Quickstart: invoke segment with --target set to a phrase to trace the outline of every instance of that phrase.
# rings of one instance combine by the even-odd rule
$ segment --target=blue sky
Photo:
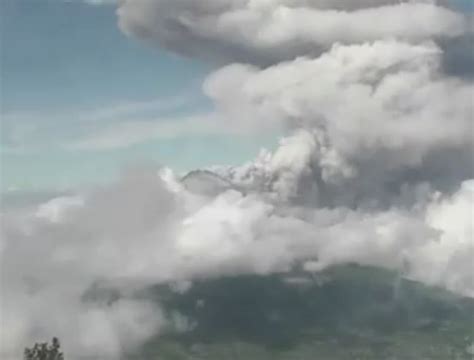
[[[177,56],[159,49],[153,49],[123,35],[117,27],[114,6],[95,6],[82,1],[42,0],[2,0],[0,4],[2,16],[2,56],[1,60],[2,93],[1,97],[2,125],[2,190],[36,190],[66,188],[110,179],[127,163],[153,161],[182,170],[219,163],[237,163],[253,157],[260,147],[254,139],[233,138],[232,152],[227,146],[229,139],[224,135],[176,135],[143,137],[143,131],[134,142],[115,137],[104,145],[102,138],[90,144],[80,139],[98,135],[108,136],[115,129],[128,129],[137,118],[142,124],[164,121],[178,124],[181,118],[206,112],[211,105],[201,92],[202,81],[212,69],[209,65]]]
[[[474,1],[472,0],[455,0],[458,5],[463,9],[467,11],[474,11]]]
[[[186,119],[206,113],[212,106],[201,92],[202,81],[213,69],[209,65],[149,47],[125,36],[117,28],[114,5],[97,6],[89,4],[84,0],[0,0],[2,45],[1,60],[1,105],[2,125],[1,129],[2,191],[9,190],[29,191],[62,189],[112,179],[125,164],[152,161],[183,170],[214,164],[234,164],[253,158],[262,145],[272,147],[275,142],[275,135],[257,139],[212,133],[181,134],[179,130],[187,127]],[[469,0],[457,0],[462,7],[472,10],[473,2]],[[163,135],[160,124],[166,124],[167,133]]]

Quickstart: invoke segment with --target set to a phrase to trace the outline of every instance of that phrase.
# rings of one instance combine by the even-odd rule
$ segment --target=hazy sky
[[[1,82],[2,148],[2,190],[38,190],[63,188],[109,179],[125,164],[150,160],[182,170],[219,163],[236,163],[253,157],[262,145],[244,136],[214,135],[201,131],[199,135],[187,133],[187,126],[178,124],[185,118],[199,116],[210,108],[209,100],[201,92],[202,81],[212,69],[211,65],[152,48],[126,37],[118,28],[114,4],[97,5],[93,2],[50,0],[2,0],[1,4],[2,24]],[[149,125],[166,121],[166,137],[160,128],[150,132]],[[105,145],[90,144],[90,136],[100,136]],[[119,135],[114,132],[115,127],[126,129]],[[180,129],[169,129],[172,123]],[[271,137],[262,141],[271,144]],[[234,146],[228,147],[230,139]]]
[[[473,116],[474,73],[472,47],[474,35],[467,1],[454,6],[452,0],[120,0],[117,12],[112,0],[5,0],[1,2],[2,28],[2,187],[16,200],[1,209],[0,245],[2,293],[0,331],[0,358],[14,360],[26,345],[60,335],[68,360],[86,357],[116,360],[181,320],[144,295],[151,285],[170,284],[177,291],[185,290],[193,280],[248,274],[280,274],[298,267],[310,274],[345,263],[386,268],[414,280],[441,287],[463,296],[474,297],[473,254],[474,215]],[[101,186],[58,194],[58,190],[109,180],[126,164],[155,160],[179,171],[146,166],[128,167],[116,180]],[[216,164],[210,171],[193,171],[183,181],[182,170]],[[279,136],[279,145],[255,155],[261,146],[273,145]],[[106,294],[120,294],[115,302]]]
[[[199,120],[212,106],[201,90],[203,80],[215,68],[207,62],[177,56],[158,47],[152,48],[134,39],[127,38],[117,25],[116,7],[113,0],[3,0],[0,5],[2,17],[1,88],[1,104],[2,126],[1,131],[2,191],[57,190],[109,179],[125,164],[150,160],[182,170],[214,164],[232,164],[251,159],[262,146],[272,147],[276,140],[274,135],[251,137],[246,134],[237,135],[222,131],[200,129]],[[464,9],[472,9],[472,0],[456,0]]]

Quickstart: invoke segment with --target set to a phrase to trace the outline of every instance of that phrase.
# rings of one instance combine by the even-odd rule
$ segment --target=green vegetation
[[[60,343],[57,338],[53,338],[50,346],[48,343],[37,343],[31,348],[26,348],[24,351],[24,360],[64,360],[63,354],[60,350]]]
[[[154,287],[148,294],[164,304],[169,314],[178,313],[188,319],[189,328],[183,332],[171,331],[148,342],[133,358],[172,360],[198,359],[207,360],[237,359],[248,360],[282,359],[295,360],[396,359],[443,359],[472,360],[471,347],[474,342],[474,300],[456,296],[446,291],[401,278],[389,271],[353,265],[333,268],[315,277],[296,272],[290,275],[255,276],[251,275],[199,281],[183,294],[176,293],[167,287]]]
[[[458,296],[444,290],[404,279],[389,271],[352,265],[332,268],[316,276],[297,271],[290,274],[280,274],[264,276],[248,275],[197,281],[187,292],[177,292],[168,286],[156,286],[141,294],[162,304],[170,320],[175,320],[175,327],[170,327],[165,333],[152,339],[136,352],[127,355],[129,359],[150,360],[309,360],[396,360],[472,360],[474,353],[474,300]],[[25,350],[24,360],[64,360],[58,339],[53,338],[52,343],[39,343]],[[106,298],[111,302],[118,300],[119,294],[95,287],[84,297],[89,301]]]

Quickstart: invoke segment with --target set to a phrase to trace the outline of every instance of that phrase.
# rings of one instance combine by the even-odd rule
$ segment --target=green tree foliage
[[[60,343],[58,339],[54,337],[51,344],[46,343],[37,343],[31,348],[25,348],[24,353],[24,360],[64,360],[63,354],[60,350]]]

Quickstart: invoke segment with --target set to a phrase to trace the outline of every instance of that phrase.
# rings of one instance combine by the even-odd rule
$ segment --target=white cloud
[[[440,36],[454,37],[460,35],[465,31],[467,23],[463,16],[447,8],[437,5],[432,1],[345,1],[333,2],[322,0],[308,2],[293,0],[252,1],[234,0],[197,2],[190,0],[126,0],[121,3],[118,10],[119,25],[126,34],[137,37],[184,54],[234,61],[248,61],[260,63],[273,63],[303,55],[313,55],[321,53],[337,42],[348,44],[391,38],[413,41],[417,41]]]
[[[88,150],[92,151],[103,150],[110,150],[120,148],[124,148],[138,144],[154,140],[176,138],[187,136],[207,135],[215,133],[224,133],[229,132],[211,116],[200,116],[199,115],[181,118],[161,119],[151,119],[143,120],[135,119],[131,121],[110,125],[104,129],[98,130],[95,133],[73,141],[65,145],[65,148],[72,150]]]
[[[70,2],[70,3],[74,2],[83,3],[94,6],[114,5],[117,5],[119,2],[119,0],[62,0],[65,2]]]
[[[210,76],[205,86],[208,93],[214,100],[226,119],[242,119],[245,123],[254,124],[256,129],[270,122],[296,129],[305,128],[296,142],[296,149],[281,147],[276,157],[289,156],[288,165],[277,166],[283,172],[296,167],[304,168],[309,179],[302,182],[317,184],[313,190],[319,191],[322,203],[329,205],[341,202],[355,205],[354,201],[383,201],[390,188],[397,193],[397,188],[405,181],[427,181],[440,186],[458,186],[458,181],[472,176],[472,167],[469,155],[472,151],[472,83],[443,75],[440,68],[441,51],[432,43],[413,45],[392,41],[382,41],[363,45],[337,46],[317,59],[301,58],[261,70],[243,65],[229,65]],[[274,177],[275,159],[271,159],[249,172],[260,171],[264,182]],[[299,196],[307,197],[311,187],[301,187]],[[249,173],[245,172],[238,177],[249,178]],[[438,173],[437,179],[433,177],[432,172]]]
[[[187,107],[191,107],[198,102],[195,96],[190,94],[183,94],[172,97],[153,99],[145,101],[134,101],[126,100],[90,109],[71,109],[52,112],[6,112],[2,118],[2,141],[7,145],[3,151],[19,153],[37,150],[37,148],[53,146],[70,149],[88,149],[90,144],[90,148],[98,149],[102,148],[123,147],[157,137],[178,137],[187,133],[187,124],[193,123],[192,119],[199,121],[202,117],[197,115],[189,116],[185,115]],[[192,134],[193,126],[189,126]],[[129,131],[129,134],[122,134]]]
[[[47,206],[55,211],[28,215],[21,220],[13,214],[4,214],[2,244],[2,358],[9,359],[9,354],[18,354],[22,347],[35,339],[43,339],[60,334],[69,358],[75,359],[78,354],[114,360],[122,351],[132,349],[167,325],[167,318],[159,306],[135,295],[135,291],[158,283],[191,281],[196,278],[248,273],[264,274],[287,270],[297,262],[304,262],[308,270],[317,271],[331,265],[352,262],[404,271],[406,276],[443,286],[466,295],[474,296],[474,285],[469,254],[472,249],[472,216],[464,215],[466,210],[472,209],[473,187],[468,181],[453,196],[434,196],[417,210],[397,207],[387,210],[352,210],[346,207],[326,208],[301,208],[285,202],[267,200],[259,193],[244,195],[234,190],[228,190],[214,197],[195,195],[186,191],[170,174],[160,178],[156,172],[142,169],[124,175],[120,182],[84,195],[82,205],[76,201],[56,201]]]
[[[331,265],[352,262],[398,270],[405,276],[474,297],[474,279],[472,270],[473,232],[472,101],[473,85],[470,80],[451,77],[442,70],[443,50],[433,41],[440,37],[459,36],[464,29],[464,17],[430,1],[397,2],[387,1],[342,2],[336,9],[333,1],[267,0],[243,1],[138,0],[122,2],[119,12],[121,26],[127,33],[159,43],[177,51],[201,52],[216,51],[207,55],[234,60],[243,58],[266,61],[266,68],[245,64],[230,64],[211,74],[203,87],[215,105],[215,111],[201,118],[191,117],[175,122],[124,121],[78,140],[73,146],[83,149],[124,147],[156,137],[171,137],[183,133],[233,132],[248,133],[284,128],[289,134],[274,153],[263,151],[256,160],[242,166],[213,168],[217,175],[195,171],[182,183],[169,170],[160,172],[144,168],[129,170],[118,182],[71,198],[57,199],[36,209],[13,209],[2,214],[2,251],[1,356],[14,358],[26,343],[60,334],[71,360],[81,353],[110,360],[135,347],[166,326],[169,319],[162,308],[137,295],[137,291],[161,283],[187,284],[197,278],[249,273],[263,274],[286,271],[299,262],[309,271],[318,271]],[[105,118],[115,117],[113,110]]]

